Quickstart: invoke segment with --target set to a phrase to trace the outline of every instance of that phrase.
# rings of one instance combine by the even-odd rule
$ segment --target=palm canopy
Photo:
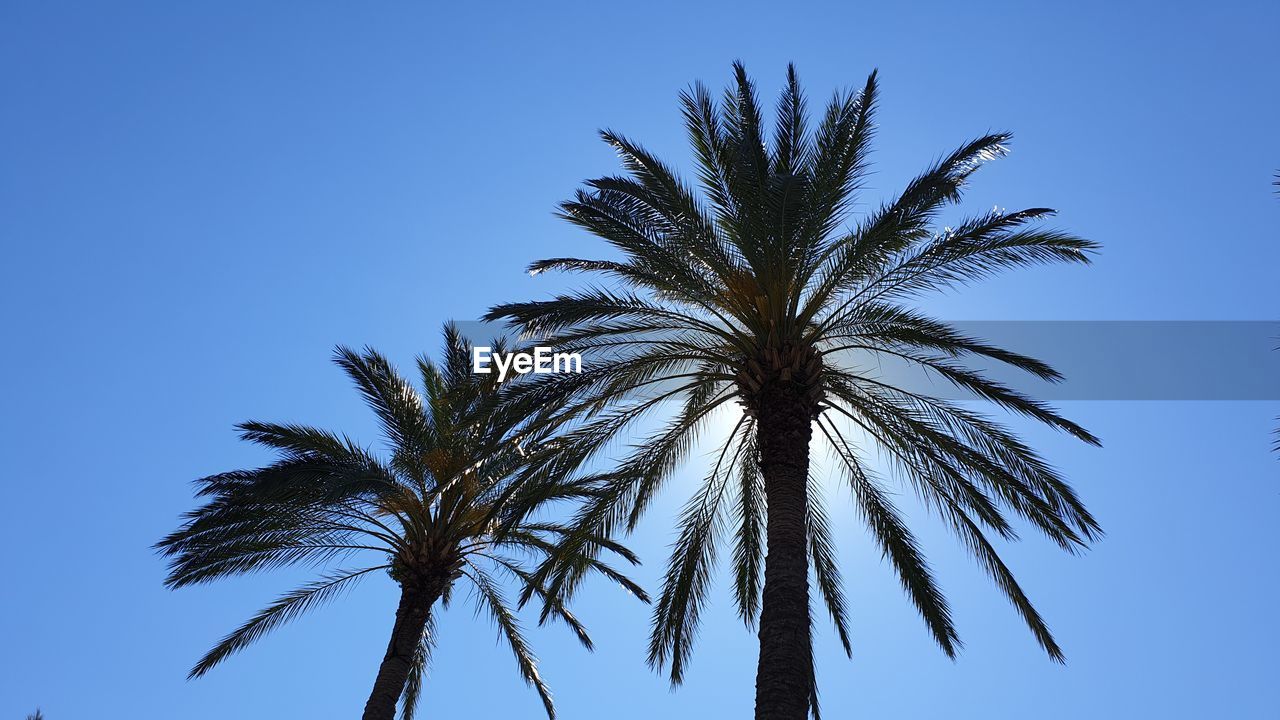
[[[458,581],[468,584],[478,612],[490,615],[515,655],[521,676],[539,692],[549,716],[554,717],[552,701],[507,595],[511,585],[541,595],[529,572],[534,561],[547,555],[567,528],[542,517],[557,500],[579,501],[590,494],[589,483],[571,476],[541,477],[529,462],[542,452],[543,437],[503,410],[505,388],[469,369],[470,346],[453,326],[447,326],[443,363],[419,358],[422,392],[407,381],[377,351],[337,348],[335,361],[350,376],[380,421],[389,452],[383,458],[344,436],[305,426],[250,422],[239,425],[242,438],[275,450],[280,458],[266,467],[217,474],[197,481],[203,505],[187,514],[184,525],[157,545],[171,561],[166,584],[175,588],[235,575],[295,565],[329,565],[344,559],[360,559],[354,567],[333,572],[280,597],[210,650],[190,672],[197,677],[280,625],[336,597],[369,573],[385,569],[404,589],[400,615],[420,613],[403,681],[403,716],[412,717],[432,645],[434,618],[428,611],[437,598],[447,604]],[[621,545],[600,538],[586,564],[643,598],[644,591],[593,554],[606,549],[634,563],[637,559]],[[547,598],[548,613],[568,624],[589,649],[589,635],[560,598]],[[402,691],[397,686],[390,698],[390,713]]]
[[[1038,360],[985,343],[912,307],[919,296],[985,277],[997,271],[1052,262],[1087,263],[1095,244],[1039,224],[1053,212],[1043,208],[976,214],[944,229],[934,229],[941,212],[960,201],[963,187],[981,164],[1005,154],[1009,134],[993,133],[965,143],[912,180],[898,197],[855,217],[853,210],[867,172],[878,88],[875,72],[857,92],[836,93],[812,129],[796,72],[789,68],[770,139],[753,84],[738,63],[734,81],[718,103],[700,83],[680,95],[684,121],[696,161],[697,184],[691,184],[635,142],[613,131],[602,131],[627,173],[592,180],[559,210],[562,217],[608,243],[620,257],[607,260],[557,258],[534,262],[529,271],[559,270],[592,274],[600,283],[547,300],[499,305],[488,313],[561,350],[583,352],[582,374],[540,377],[519,391],[563,429],[561,461],[571,466],[605,456],[602,450],[658,406],[672,409],[660,429],[632,446],[577,516],[564,561],[545,563],[537,575],[555,594],[573,588],[587,567],[577,557],[598,536],[632,528],[721,408],[740,406],[740,416],[714,456],[714,465],[684,511],[653,621],[649,662],[681,682],[721,544],[730,539],[735,603],[748,628],[758,620],[774,554],[772,517],[785,509],[769,488],[768,467],[801,468],[798,481],[780,476],[777,497],[808,484],[808,443],[814,427],[852,490],[855,507],[943,652],[953,657],[960,645],[950,611],[916,539],[891,498],[891,486],[875,472],[866,451],[881,450],[896,477],[949,525],[1004,592],[1050,657],[1061,661],[1061,649],[988,539],[1017,537],[1011,516],[1021,517],[1069,552],[1099,536],[1099,526],[1060,474],[1008,429],[963,405],[914,391],[858,369],[892,356],[1004,407],[1097,445],[1098,439],[1048,406],[974,371],[970,359],[995,360],[1053,382],[1061,376]],[[817,487],[801,487],[803,560],[847,651],[849,638],[834,541]],[[770,460],[770,442],[803,451],[800,461]],[[767,633],[761,628],[762,674]],[[852,352],[870,362],[849,362]],[[778,424],[789,413],[799,420]]]

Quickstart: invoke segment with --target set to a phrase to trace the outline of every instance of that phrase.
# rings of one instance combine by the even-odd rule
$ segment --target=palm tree
[[[189,513],[181,528],[157,544],[171,562],[166,584],[175,588],[234,575],[298,564],[329,563],[352,555],[368,562],[331,573],[286,594],[223,639],[194,666],[189,676],[198,677],[278,626],[336,597],[366,576],[383,569],[401,588],[391,638],[363,715],[367,719],[393,719],[398,698],[404,697],[403,717],[412,718],[435,635],[436,604],[447,606],[458,582],[469,582],[478,612],[491,615],[514,654],[523,679],[538,691],[549,717],[555,717],[551,697],[508,599],[503,576],[522,586],[532,581],[527,563],[548,553],[565,528],[538,515],[558,500],[581,500],[588,492],[587,483],[569,476],[539,477],[527,461],[540,455],[542,437],[502,418],[502,389],[488,376],[469,372],[470,346],[451,325],[445,329],[445,358],[439,366],[423,356],[418,363],[424,392],[418,392],[378,352],[337,348],[335,361],[350,376],[380,421],[390,452],[384,459],[343,436],[306,426],[251,422],[239,426],[242,438],[276,450],[280,459],[264,468],[221,473],[197,481],[204,505]],[[559,598],[548,598],[554,617],[567,623],[586,647],[592,647],[588,634]],[[644,599],[643,590],[593,555],[583,561]],[[634,563],[636,558],[622,546],[602,538],[593,550],[607,549]],[[540,594],[537,584],[523,588]]]
[[[860,91],[836,94],[812,131],[795,69],[790,67],[769,141],[754,87],[741,64],[734,64],[735,80],[719,103],[700,84],[681,94],[684,121],[697,165],[697,188],[639,145],[614,131],[601,134],[620,156],[627,175],[597,178],[559,207],[563,218],[609,243],[620,256],[609,260],[554,258],[533,263],[530,273],[554,270],[592,273],[603,283],[544,301],[501,304],[488,314],[559,350],[582,352],[583,373],[540,377],[522,390],[525,401],[549,409],[547,420],[562,428],[561,462],[568,466],[604,458],[602,448],[660,404],[673,410],[659,430],[640,441],[602,481],[602,492],[581,508],[563,552],[537,571],[551,596],[571,590],[584,574],[581,554],[597,536],[632,528],[721,408],[741,406],[705,480],[687,504],[654,615],[648,662],[681,683],[725,530],[730,533],[737,612],[760,639],[755,712],[760,720],[798,720],[817,708],[811,644],[810,577],[848,652],[842,585],[824,503],[810,470],[811,437],[824,441],[850,487],[859,513],[943,652],[952,657],[961,646],[948,608],[917,541],[864,453],[878,448],[903,482],[949,525],[1007,596],[1051,659],[1062,660],[1059,646],[987,537],[1015,538],[1010,512],[1025,519],[1067,551],[1076,551],[1101,534],[1097,523],[1058,472],[1008,429],[965,406],[894,384],[865,369],[888,357],[937,375],[970,392],[1096,445],[1096,437],[1052,409],[972,369],[965,359],[995,360],[1053,382],[1060,375],[1038,360],[988,344],[912,308],[911,299],[1010,268],[1053,262],[1087,263],[1094,243],[1037,225],[1051,210],[989,211],[932,231],[940,212],[961,199],[962,186],[982,163],[1005,154],[1009,134],[990,134],[964,144],[910,182],[899,197],[854,218],[866,172],[878,89],[874,72]]]

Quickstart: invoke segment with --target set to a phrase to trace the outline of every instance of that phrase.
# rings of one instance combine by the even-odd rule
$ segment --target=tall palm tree
[[[982,163],[1005,154],[1009,134],[990,134],[964,144],[918,175],[895,200],[853,216],[867,172],[878,88],[874,72],[859,91],[836,94],[812,130],[795,68],[789,68],[769,140],[752,80],[737,63],[734,81],[719,103],[700,84],[681,94],[684,121],[697,165],[696,188],[639,145],[614,131],[601,134],[620,156],[626,175],[597,178],[560,207],[563,218],[607,242],[620,256],[609,260],[558,258],[534,262],[529,271],[561,270],[594,274],[602,284],[547,300],[497,305],[487,318],[507,321],[540,342],[583,353],[583,373],[540,377],[522,391],[562,429],[561,461],[568,466],[605,457],[601,449],[660,404],[673,410],[658,431],[635,444],[577,516],[562,559],[544,563],[537,574],[553,597],[574,587],[586,568],[578,557],[597,536],[632,528],[721,408],[741,407],[708,475],[686,507],[654,616],[648,661],[681,683],[724,530],[730,531],[737,612],[759,638],[755,715],[762,720],[798,720],[818,708],[812,661],[810,578],[848,652],[847,615],[827,512],[810,469],[812,436],[825,443],[851,488],[857,509],[943,652],[953,657],[960,645],[949,609],[915,537],[865,454],[878,448],[902,481],[950,526],[1007,596],[1050,658],[1062,660],[1059,646],[987,537],[1015,538],[1009,513],[1022,517],[1069,552],[1099,536],[1099,526],[1064,479],[1030,447],[1001,425],[962,405],[887,381],[866,369],[886,357],[921,368],[1008,409],[1098,445],[1096,437],[1047,406],[973,370],[965,359],[996,360],[1053,382],[1061,376],[1041,361],[985,343],[912,308],[912,299],[1005,269],[1052,262],[1087,263],[1094,243],[1037,224],[1053,213],[1044,208],[981,213],[934,231],[940,212],[961,200],[962,186]]]
[[[553,702],[507,597],[506,579],[536,595],[542,588],[532,583],[530,561],[546,555],[566,529],[541,517],[543,510],[560,500],[580,500],[589,494],[588,484],[569,475],[539,476],[528,461],[540,454],[542,437],[503,417],[502,390],[489,376],[473,374],[468,366],[471,348],[452,325],[446,329],[444,362],[418,359],[423,391],[416,390],[379,353],[338,348],[335,361],[350,376],[381,423],[390,454],[382,458],[344,436],[306,426],[255,422],[239,425],[243,439],[277,450],[280,459],[264,468],[221,473],[197,481],[204,505],[189,513],[183,526],[157,545],[171,562],[166,584],[175,588],[234,575],[298,564],[328,563],[354,555],[365,561],[355,567],[333,572],[286,594],[223,639],[194,666],[189,675],[198,677],[278,626],[336,597],[366,576],[383,569],[401,588],[391,638],[362,717],[390,720],[402,695],[404,718],[412,718],[432,646],[437,605],[447,605],[459,581],[470,584],[477,611],[491,616],[514,654],[522,677],[539,692],[549,718],[554,716]],[[636,558],[619,544],[601,538],[585,563],[644,599],[643,590],[594,555],[594,550],[607,549],[634,563]],[[547,598],[552,616],[567,623],[586,647],[592,647],[587,632],[559,598]]]

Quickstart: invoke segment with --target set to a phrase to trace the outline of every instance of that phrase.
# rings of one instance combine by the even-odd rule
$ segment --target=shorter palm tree
[[[194,666],[189,676],[199,676],[277,627],[334,598],[365,577],[382,569],[401,586],[391,638],[362,717],[367,719],[394,719],[397,701],[403,697],[403,717],[412,718],[433,643],[437,603],[446,606],[458,582],[469,583],[478,610],[492,617],[514,654],[522,677],[539,692],[549,718],[555,716],[552,700],[504,588],[511,580],[526,597],[540,596],[553,617],[568,624],[589,650],[592,640],[559,595],[552,597],[530,579],[529,563],[545,559],[566,529],[540,517],[550,504],[589,497],[590,481],[558,471],[558,477],[546,477],[553,463],[535,461],[547,452],[543,438],[505,410],[506,386],[469,370],[470,347],[453,326],[445,327],[445,358],[440,366],[423,357],[418,362],[424,393],[420,393],[373,350],[336,349],[336,362],[348,373],[380,420],[391,453],[384,459],[341,435],[305,426],[250,422],[239,425],[242,438],[277,450],[280,459],[263,468],[222,473],[196,481],[205,504],[188,514],[182,527],[157,545],[171,563],[166,585],[175,588],[240,574],[298,564],[328,564],[342,558],[360,557],[368,562],[330,573],[282,596],[223,639]],[[647,601],[643,591],[612,567],[589,556],[583,562]],[[593,552],[606,548],[634,564],[638,560],[622,546],[601,537]]]

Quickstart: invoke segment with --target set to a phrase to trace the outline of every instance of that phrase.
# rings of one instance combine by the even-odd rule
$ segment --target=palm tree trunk
[[[810,405],[791,382],[773,382],[761,389],[758,420],[758,444],[767,505],[765,576],[759,630],[760,652],[756,683],[755,720],[807,720],[813,678],[810,632],[807,539],[807,487],[810,439],[812,434]]]
[[[439,584],[419,585],[404,584],[387,652],[381,664],[363,714],[363,720],[394,720],[397,703],[403,691],[412,667],[413,657],[418,647],[433,605],[440,596],[442,588]]]

